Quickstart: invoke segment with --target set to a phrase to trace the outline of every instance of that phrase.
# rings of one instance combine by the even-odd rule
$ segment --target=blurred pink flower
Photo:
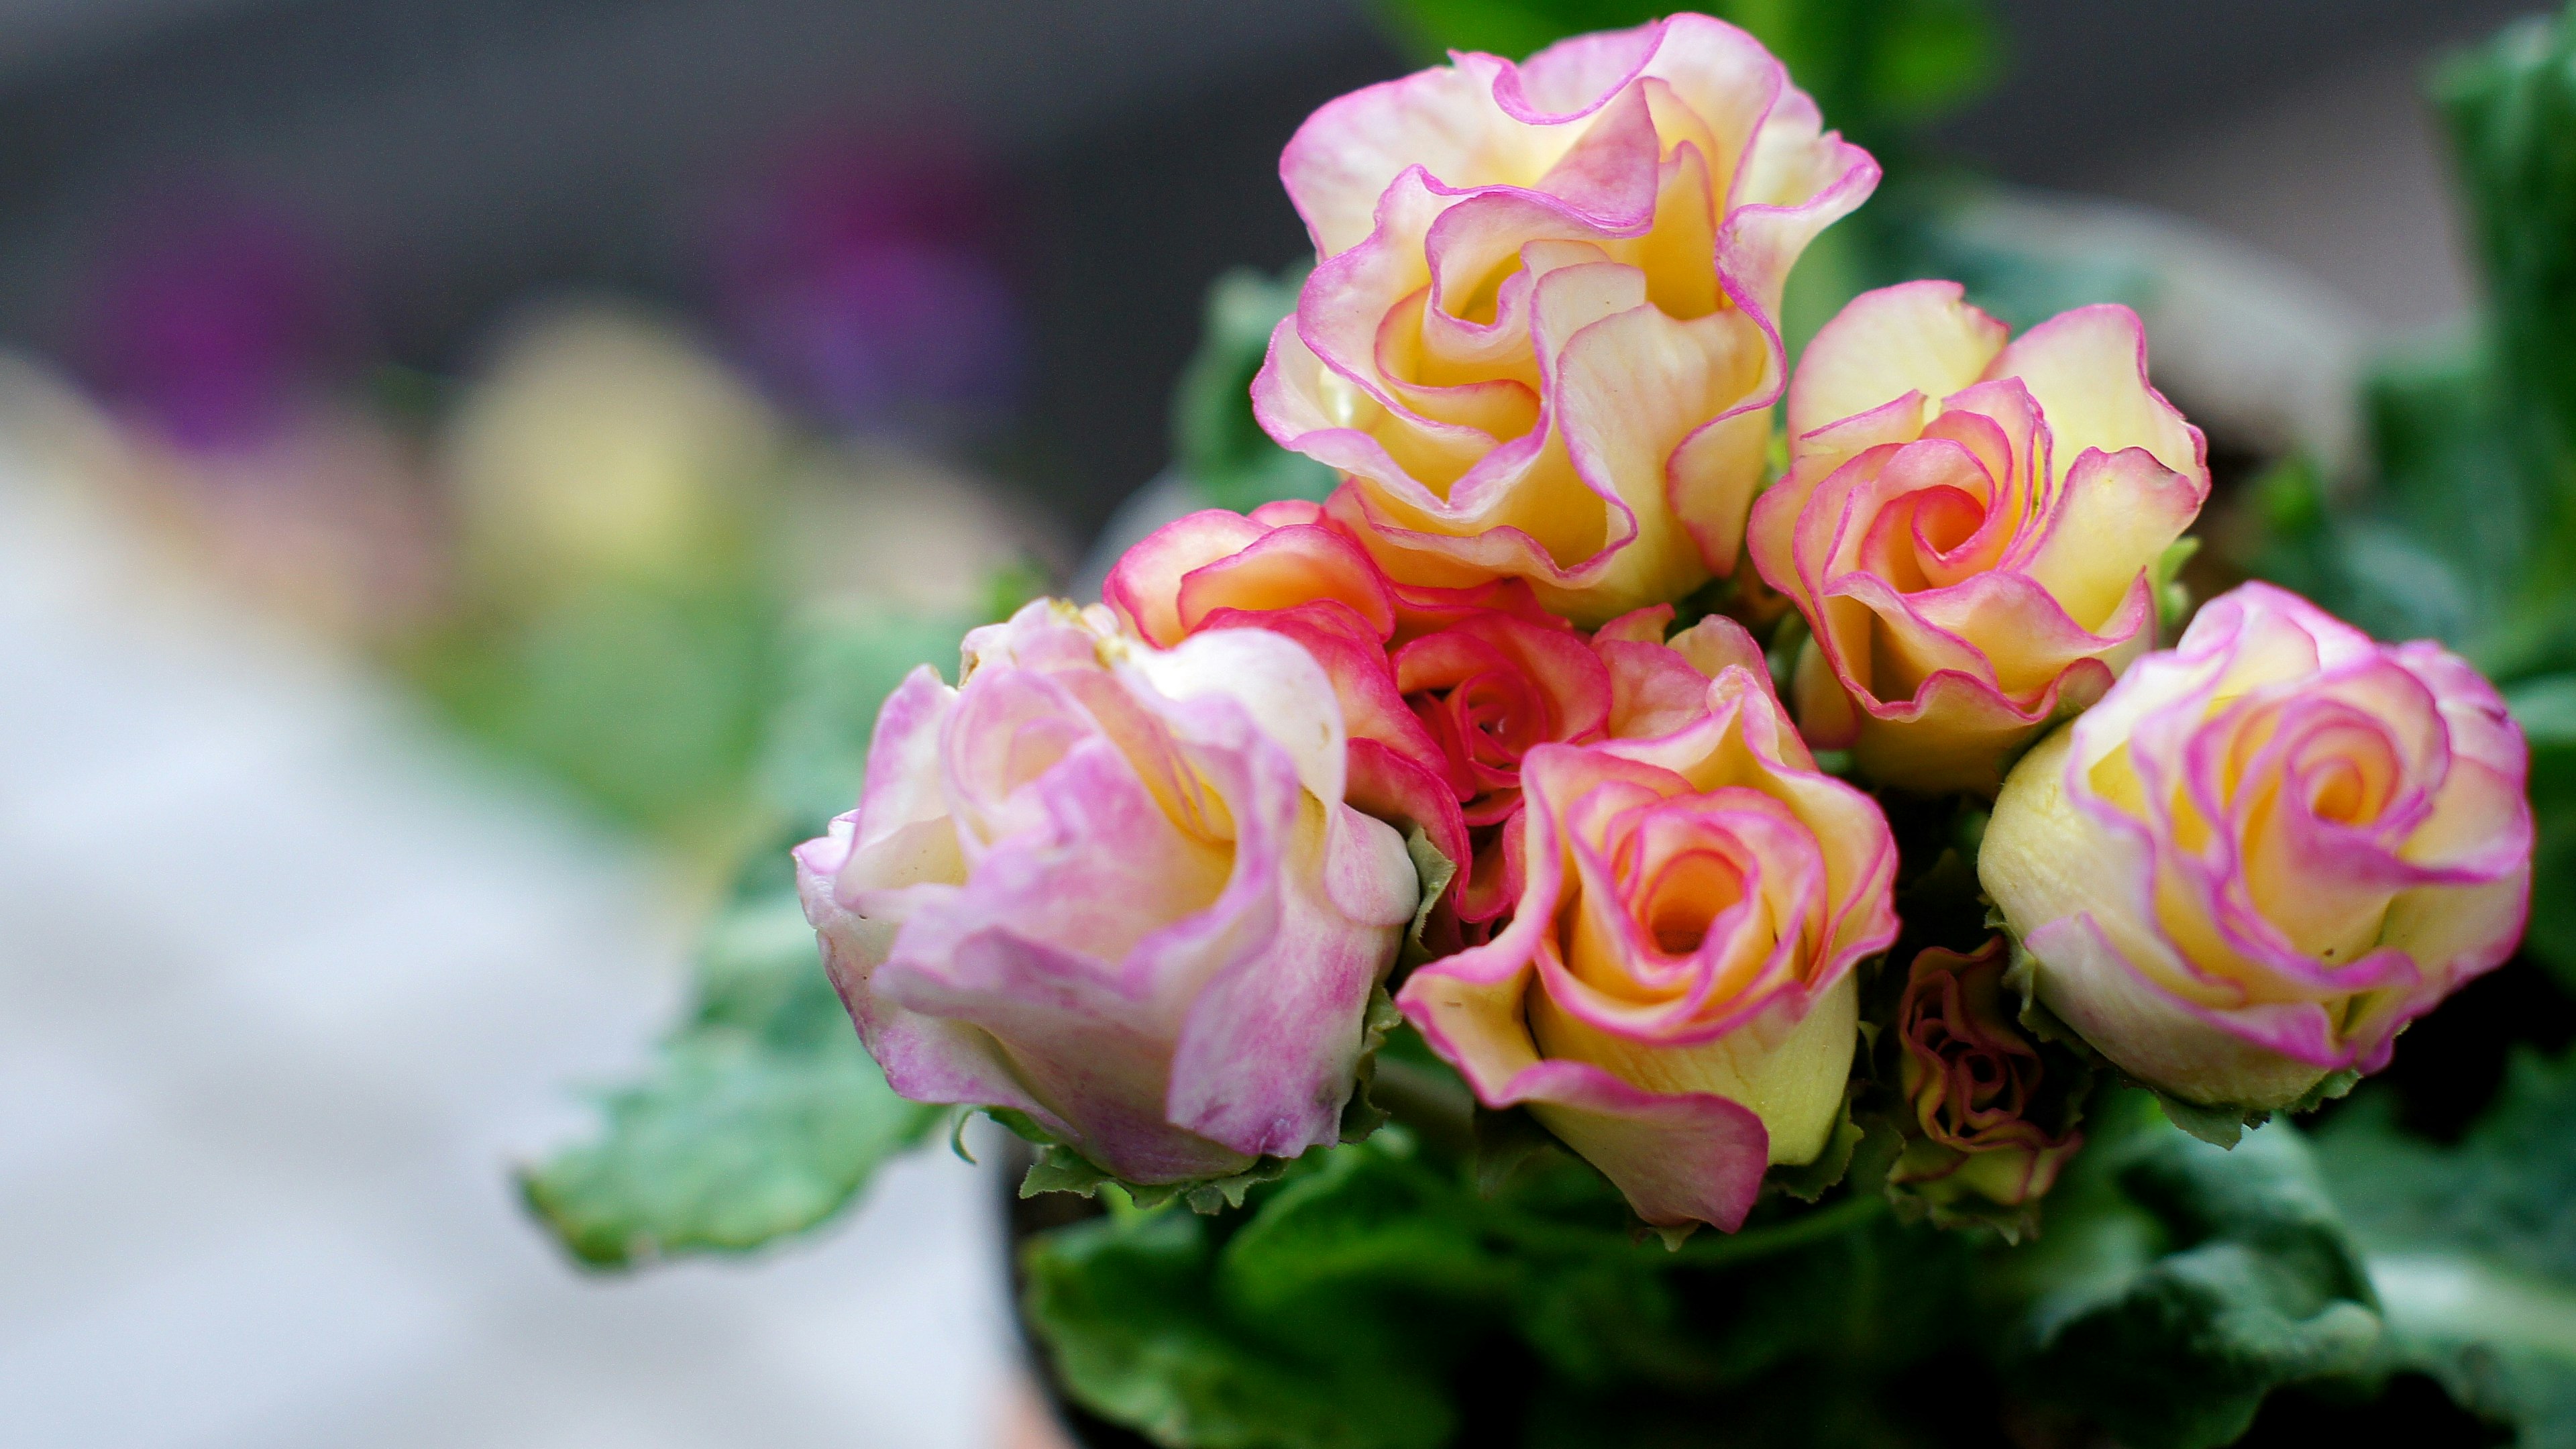
[[[1344,804],[1342,719],[1320,668],[1287,638],[1257,629],[1213,630],[1161,651],[1118,637],[1105,616],[1044,599],[968,637],[959,688],[921,668],[883,706],[858,807],[796,853],[800,889],[831,973],[865,1041],[896,1091],[917,1101],[1016,1109],[1119,1178],[1145,1184],[1214,1179],[1335,1141],[1358,1063],[1367,998],[1388,971],[1419,894],[1414,870],[1395,831]]]

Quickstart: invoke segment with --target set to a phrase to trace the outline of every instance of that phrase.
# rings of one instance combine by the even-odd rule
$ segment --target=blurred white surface
[[[40,1449],[766,1446],[984,1447],[1000,1432],[1013,1380],[992,1178],[941,1152],[897,1163],[848,1223],[750,1261],[684,1263],[621,1279],[577,1273],[519,1212],[505,1169],[585,1127],[565,1088],[629,1070],[678,997],[684,932],[648,862],[450,747],[388,690],[218,601],[195,594],[24,458],[0,461],[0,1230],[0,1444]]]

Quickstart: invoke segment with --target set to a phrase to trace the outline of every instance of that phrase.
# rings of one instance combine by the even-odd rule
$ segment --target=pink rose
[[[1303,643],[1332,680],[1349,730],[1350,803],[1408,829],[1419,826],[1460,870],[1451,904],[1455,918],[1469,927],[1492,921],[1519,897],[1520,880],[1510,824],[1520,810],[1519,764],[1530,747],[1676,729],[1703,711],[1707,679],[1725,664],[1760,659],[1750,640],[1731,624],[1711,622],[1663,646],[1670,605],[1626,615],[1589,640],[1540,606],[1525,582],[1503,579],[1463,590],[1407,586],[1388,579],[1353,537],[1309,502],[1267,504],[1248,517],[1211,509],[1169,524],[1124,554],[1104,584],[1104,600],[1139,637],[1166,647],[1204,629],[1265,628]]]
[[[2098,705],[2030,751],[2006,780],[1980,851],[1979,878],[2029,955],[2037,999],[2128,1075],[2193,1103],[2258,1111],[2293,1105],[2331,1072],[2384,1066],[2400,1028],[2512,952],[2528,911],[2533,837],[2525,741],[2494,689],[2464,662],[2430,641],[2383,646],[2292,594],[2252,583],[2206,604],[2176,649],[2142,658]]]
[[[1255,409],[1272,437],[1348,475],[1329,505],[1398,579],[1410,584],[1468,586],[1499,575],[1526,579],[1549,608],[1586,626],[1683,593],[1735,566],[1785,364],[1775,319],[1786,274],[1810,239],[1869,195],[1879,170],[1864,152],[1821,130],[1816,107],[1757,41],[1725,23],[1689,13],[1627,31],[1571,38],[1518,65],[1483,53],[1351,94],[1320,109],[1289,143],[1280,172],[1322,258],[1254,385]]]
[[[1690,722],[1654,738],[1534,746],[1521,761],[1526,879],[1510,924],[1489,942],[1416,969],[1397,999],[1408,1016],[1490,1107],[1526,1105],[1554,1134],[1608,1175],[1648,1224],[1740,1226],[1770,1163],[1808,1163],[1823,1151],[1840,1116],[1857,1037],[1856,963],[1887,948],[1898,928],[1891,895],[1897,853],[1884,819],[1868,796],[1817,771],[1759,671],[1741,663],[1721,667]]]
[[[859,807],[796,852],[800,889],[830,970],[868,1047],[897,1091],[917,1101],[1017,1109],[1110,1173],[1134,1183],[1197,1182],[1332,1142],[1354,1079],[1368,994],[1386,976],[1419,888],[1396,832],[1343,803],[1344,730],[1331,687],[1303,648],[1263,630],[1220,630],[1159,651],[1120,638],[1103,614],[1043,600],[967,637],[961,686],[918,669],[882,708]]]
[[[1915,790],[1996,789],[2001,760],[2046,725],[2095,701],[2129,661],[2155,644],[2157,563],[2195,517],[2209,489],[2203,438],[2147,383],[2143,333],[2127,308],[2099,305],[2062,314],[2008,343],[2005,327],[1964,302],[1957,283],[1920,281],[1861,295],[1819,333],[1803,355],[1788,401],[1791,471],[1753,507],[1748,550],[1763,577],[1793,601],[1813,629],[1792,688],[1801,729],[1817,748],[1852,748],[1871,779]]]

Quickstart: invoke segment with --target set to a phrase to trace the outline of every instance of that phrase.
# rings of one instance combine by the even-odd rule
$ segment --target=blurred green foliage
[[[2380,1366],[2429,1372],[2458,1402],[2517,1431],[2522,1446],[2576,1445],[2576,1131],[2576,1054],[2549,1061],[2525,1049],[2512,1060],[2500,1097],[2457,1145],[2440,1148],[2399,1130],[2394,1096],[2381,1090],[2359,1100],[2319,1136],[2323,1166],[2369,1257],[2389,1326]]]
[[[2576,991],[2576,674],[2559,673],[2524,681],[2506,689],[2507,704],[2523,728],[2531,750],[2530,790],[2538,830],[2534,862],[2535,885],[2525,947],[2551,967],[2564,985]]]
[[[753,1249],[821,1222],[843,1207],[885,1158],[917,1141],[945,1114],[898,1098],[861,1046],[825,973],[790,878],[773,868],[718,913],[695,955],[692,1005],[684,1022],[660,1045],[653,1068],[635,1082],[601,1094],[602,1131],[519,1176],[524,1199],[578,1260],[591,1267],[620,1268],[686,1252]]]
[[[741,806],[745,773],[755,757],[777,684],[780,605],[748,582],[730,581],[711,588],[602,579],[503,614],[479,615],[431,640],[408,661],[411,673],[451,721],[501,754],[545,771],[613,820],[675,842],[724,832]]]
[[[797,896],[788,850],[855,802],[878,706],[910,671],[926,663],[953,675],[961,637],[977,619],[925,617],[886,611],[813,618],[782,636],[784,692],[745,776],[759,783],[763,841],[693,953],[690,1005],[647,1069],[630,1083],[600,1093],[601,1131],[519,1175],[527,1203],[577,1259],[594,1267],[625,1267],[677,1253],[749,1250],[824,1222],[852,1199],[884,1159],[920,1140],[946,1113],[897,1098],[863,1048],[827,975]],[[1004,587],[993,602],[997,611],[1016,603],[1017,587]]]
[[[2558,609],[2576,588],[2576,351],[2568,341],[2576,335],[2576,11],[2553,18],[2535,17],[2511,28],[2485,47],[2451,60],[2435,76],[2432,93],[2448,128],[2467,229],[2481,265],[2488,294],[2484,325],[2498,412],[2522,480],[2523,504],[2514,520],[2532,529],[2531,545],[2515,571],[2532,608]]]
[[[1715,0],[1693,8],[1740,26],[1765,44],[1818,103],[1829,125],[1877,153],[1901,146],[1906,128],[1937,116],[1979,93],[2001,71],[2002,39],[1984,0]],[[1519,60],[1569,35],[1641,25],[1676,8],[1632,0],[1379,0],[1393,28],[1430,62],[1451,50],[1482,51]]]
[[[2154,1098],[2124,1090],[2097,1102],[2087,1144],[2047,1204],[2052,1232],[1998,1272],[2031,1292],[2012,1345],[2016,1380],[2033,1399],[2096,1419],[2129,1449],[2210,1449],[2235,1442],[2250,1427],[2267,1393],[2286,1383],[2361,1372],[2370,1366],[2381,1328],[2365,1273],[2303,1138],[2284,1123],[2248,1133],[2226,1150],[2164,1125]]]
[[[1173,402],[1174,464],[1212,506],[1246,513],[1266,502],[1285,498],[1324,499],[1337,480],[1330,467],[1273,443],[1254,415],[1248,390],[1264,362],[1274,327],[1293,311],[1307,268],[1297,265],[1275,276],[1242,267],[1218,277],[1206,297],[1200,344],[1177,385]]]

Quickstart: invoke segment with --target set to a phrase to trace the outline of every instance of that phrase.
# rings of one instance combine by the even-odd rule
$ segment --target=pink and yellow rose
[[[1398,998],[1407,1015],[1489,1107],[1525,1105],[1562,1141],[1604,1171],[1648,1224],[1740,1226],[1770,1165],[1808,1163],[1825,1149],[1841,1116],[1857,1035],[1856,964],[1893,941],[1895,848],[1883,817],[1868,796],[1815,770],[1740,631],[1720,619],[1699,626],[1729,654],[1686,723],[1652,738],[1535,746],[1521,762],[1525,881],[1509,925],[1485,944],[1415,969]]]
[[[1664,643],[1674,610],[1666,604],[1625,615],[1588,637],[1540,607],[1526,583],[1506,578],[1462,590],[1403,585],[1387,578],[1345,529],[1310,502],[1269,503],[1246,516],[1210,509],[1169,524],[1124,554],[1104,584],[1104,601],[1138,637],[1165,647],[1206,629],[1255,626],[1304,644],[1331,679],[1348,727],[1350,802],[1407,830],[1419,827],[1459,870],[1449,916],[1470,929],[1495,921],[1519,897],[1519,765],[1533,746],[1668,732],[1699,716],[1708,679],[1728,663],[1761,664],[1758,649],[1733,625],[1710,621]]]
[[[2048,724],[2099,699],[2129,661],[2155,645],[2158,561],[2194,519],[2209,490],[2203,438],[2147,382],[2143,333],[2127,308],[2100,305],[2065,313],[2008,342],[2005,326],[1965,303],[1957,283],[1920,281],[1861,295],[1821,331],[1804,353],[1787,402],[1792,468],[1752,509],[1748,551],[1764,578],[1793,601],[1812,629],[1796,667],[1792,694],[1803,733],[1818,748],[1850,749],[1873,780],[1921,791],[1997,788],[2000,761]]]
[[[2429,641],[2383,646],[2292,594],[2252,583],[2206,604],[2175,650],[2141,659],[2098,705],[2030,751],[2005,782],[1980,850],[1979,877],[2029,957],[2037,999],[2128,1075],[2191,1102],[2258,1112],[2296,1103],[2333,1071],[2377,1071],[2404,1025],[2509,954],[2522,931],[2531,886],[2532,815],[2524,794],[2527,746],[2495,690],[2462,660]]]
[[[1359,1059],[1367,997],[1388,972],[1419,888],[1397,833],[1344,803],[1344,730],[1331,685],[1308,653],[1281,635],[1253,629],[1208,632],[1165,652],[1128,641],[1100,613],[1042,600],[967,638],[960,686],[918,669],[883,706],[858,808],[796,852],[799,886],[833,978],[889,1084],[910,1100],[1016,1109],[1116,1177],[1144,1185],[1214,1179],[1334,1141]]]
[[[1273,437],[1347,475],[1330,506],[1398,581],[1446,588],[1521,577],[1550,609],[1587,626],[1680,595],[1737,564],[1747,507],[1760,481],[1784,360],[1775,317],[1787,272],[1813,236],[1864,200],[1879,176],[1867,154],[1822,130],[1816,107],[1756,40],[1706,16],[1683,14],[1636,29],[1571,38],[1519,64],[1481,53],[1343,97],[1319,110],[1289,143],[1280,171],[1321,258],[1254,385],[1255,410]]]

